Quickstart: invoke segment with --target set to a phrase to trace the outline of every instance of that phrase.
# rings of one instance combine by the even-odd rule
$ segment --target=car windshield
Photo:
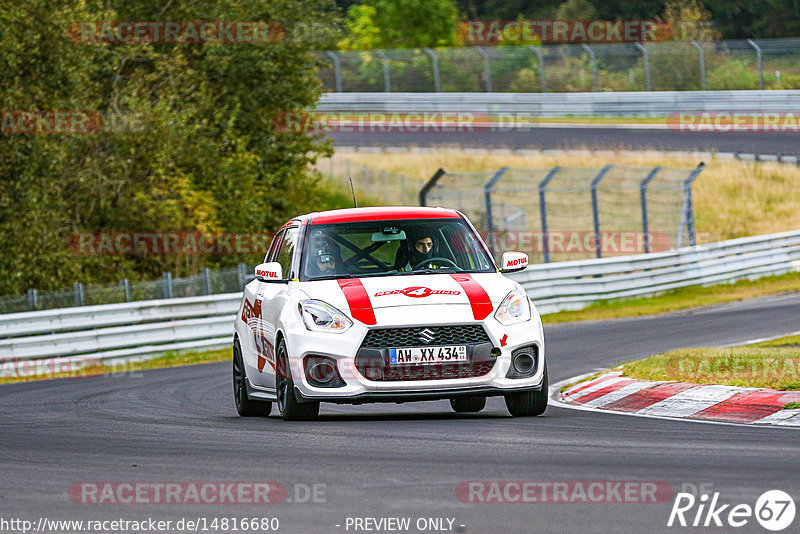
[[[303,280],[312,280],[354,277],[461,272],[494,272],[495,268],[479,238],[462,219],[427,220],[395,220],[342,223],[309,226],[304,238],[302,276]]]

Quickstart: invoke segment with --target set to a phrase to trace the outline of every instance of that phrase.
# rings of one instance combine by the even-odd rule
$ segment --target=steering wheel
[[[420,262],[414,266],[412,270],[416,270],[426,264],[442,262],[448,264],[454,268],[461,270],[453,261],[447,258],[441,257],[435,257],[427,259]]]

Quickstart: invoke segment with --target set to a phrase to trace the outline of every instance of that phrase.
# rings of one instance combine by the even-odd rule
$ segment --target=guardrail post
[[[327,51],[326,53],[331,60],[334,66],[335,83],[336,87],[336,91],[340,93],[342,92],[342,86],[340,66],[340,61],[337,55],[332,51]]]
[[[383,66],[384,84],[385,88],[384,89],[385,92],[391,92],[390,77],[389,63],[389,59],[382,50],[376,50],[376,54],[382,59]]]
[[[637,42],[633,44],[642,52],[643,56],[643,60],[645,77],[645,81],[646,91],[652,91],[649,58],[649,53],[647,49],[640,43]]]
[[[557,166],[552,169],[540,183],[538,187],[541,223],[542,231],[542,245],[545,264],[550,262],[549,249],[549,238],[547,222],[546,203],[546,189],[551,180],[552,180],[562,167]]]
[[[598,67],[595,53],[587,44],[582,44],[583,49],[589,54],[592,67],[592,90],[597,92],[598,88]]]
[[[483,56],[484,68],[484,73],[486,88],[486,92],[492,92],[491,70],[490,65],[490,58],[487,52],[481,47],[476,47],[477,51]]]
[[[763,72],[762,51],[760,47],[751,39],[747,39],[747,43],[756,51],[757,61],[757,66],[759,73],[760,90],[764,90],[764,76]]]
[[[124,297],[126,303],[131,301],[130,286],[129,280],[126,278],[121,281],[121,285],[123,286]]]
[[[419,200],[420,206],[427,206],[427,195],[430,190],[435,186],[438,181],[446,172],[440,167],[422,188],[419,193]]]
[[[75,282],[74,285],[75,306],[84,306],[84,289],[83,284],[79,282]]]
[[[529,49],[533,51],[537,55],[539,71],[541,86],[542,93],[547,93],[546,72],[544,60],[543,53],[537,46],[529,45]]]
[[[647,186],[655,177],[657,173],[661,168],[660,166],[655,166],[650,172],[644,180],[640,184],[640,196],[642,216],[642,224],[644,241],[645,253],[651,253],[649,230],[646,191]]]
[[[435,53],[431,49],[426,47],[427,48],[423,48],[423,52],[431,58],[433,75],[434,77],[434,87],[436,93],[441,91],[440,85],[439,68],[438,63],[438,59]]]
[[[170,272],[165,272],[162,279],[163,281],[163,295],[165,299],[173,298],[173,294],[172,273]]]
[[[494,233],[494,226],[491,195],[493,188],[509,168],[510,167],[501,167],[484,187],[484,192],[486,212],[488,236],[489,243],[487,243],[491,253],[495,255],[497,251],[495,246]]]
[[[704,51],[701,45],[694,40],[690,40],[691,44],[697,49],[699,56],[700,78],[701,86],[701,90],[706,91],[706,73],[704,55]]]
[[[243,290],[247,282],[246,277],[247,265],[244,263],[238,263],[237,270],[239,285],[240,290]]]
[[[36,310],[38,307],[38,293],[37,289],[28,289],[27,292],[28,302],[28,306],[30,310]]]
[[[602,179],[613,166],[610,164],[604,167],[593,180],[591,184],[591,192],[593,215],[595,239],[596,243],[596,254],[597,258],[602,258],[602,243],[600,231],[599,208],[597,194],[597,187]]]
[[[696,246],[696,241],[693,210],[692,187],[693,183],[705,167],[705,163],[701,162],[689,175],[684,182],[684,203],[682,217],[682,223],[679,231],[678,242],[678,249],[682,244],[684,221],[687,228],[689,242],[689,246]]]
[[[209,295],[213,294],[210,274],[210,270],[207,266],[202,269],[203,280],[204,284],[204,289],[205,295]]]

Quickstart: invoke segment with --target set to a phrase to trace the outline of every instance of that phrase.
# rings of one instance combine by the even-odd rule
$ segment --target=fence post
[[[509,168],[510,167],[501,167],[484,187],[484,196],[486,212],[488,237],[489,243],[487,243],[492,254],[495,255],[497,251],[495,246],[494,233],[495,230],[493,218],[491,194],[493,188]]]
[[[598,67],[595,53],[587,44],[582,44],[583,49],[589,54],[591,62],[592,68],[592,90],[597,92],[598,88]]]
[[[83,284],[79,282],[75,282],[74,285],[75,306],[84,306],[84,289]]]
[[[30,310],[36,310],[38,307],[38,293],[37,289],[28,289],[27,292],[28,302],[28,306]]]
[[[490,65],[490,58],[487,52],[481,47],[476,47],[477,51],[483,56],[484,68],[484,76],[486,80],[486,92],[492,92],[491,70]]]
[[[239,287],[242,291],[246,283],[246,275],[247,265],[244,263],[238,263],[237,267],[238,275]]]
[[[547,222],[546,205],[546,188],[550,182],[561,168],[560,166],[557,166],[552,169],[540,183],[538,187],[541,223],[542,229],[542,241],[544,260],[545,264],[550,262],[549,251],[549,238]]]
[[[439,70],[438,63],[438,59],[435,53],[431,49],[426,47],[427,48],[423,48],[423,52],[431,58],[433,75],[434,75],[434,86],[435,92],[441,92],[440,83]]]
[[[165,299],[173,298],[173,294],[172,273],[170,272],[165,272],[162,277],[163,283],[163,295]]]
[[[747,39],[747,42],[751,47],[755,49],[757,57],[757,66],[759,73],[760,90],[763,90],[764,88],[763,62],[762,61],[762,51],[760,47],[751,39]]]
[[[610,164],[604,167],[593,180],[591,184],[591,192],[593,215],[594,227],[596,246],[596,254],[597,258],[602,258],[602,241],[600,233],[599,208],[597,194],[597,186],[602,179],[613,166]]]
[[[706,75],[704,55],[704,51],[701,45],[694,40],[690,40],[691,44],[697,49],[699,56],[700,78],[701,86],[701,90],[706,91]]]
[[[646,91],[652,91],[651,78],[650,72],[649,55],[648,50],[640,43],[637,42],[633,44],[642,52],[643,56],[644,69],[645,77],[645,81]]]
[[[681,218],[686,221],[687,230],[689,242],[689,246],[696,246],[696,241],[693,208],[692,189],[692,185],[704,168],[705,163],[701,162],[689,175],[684,182],[684,212]],[[679,248],[682,243],[683,225],[681,225],[679,236]]]
[[[213,294],[212,289],[210,273],[210,270],[207,266],[202,269],[203,280],[204,282],[204,289],[205,295],[209,295]]]
[[[123,288],[125,302],[131,302],[130,285],[129,280],[126,278],[121,281]]]
[[[382,50],[376,50],[376,54],[382,59],[383,67],[384,83],[385,89],[384,87],[385,92],[391,92],[390,77],[389,63],[389,59]]]
[[[529,49],[533,51],[537,55],[539,67],[539,71],[541,86],[542,93],[547,93],[546,72],[543,54],[541,50],[537,47],[529,44]]]
[[[334,66],[335,82],[336,87],[336,91],[341,93],[342,91],[341,73],[340,68],[340,61],[337,55],[332,51],[327,51],[326,53],[331,60]]]
[[[420,206],[427,206],[427,195],[430,190],[435,186],[438,181],[446,172],[440,167],[422,188],[419,193],[419,200]]]
[[[657,173],[661,168],[660,166],[655,166],[650,172],[644,180],[640,184],[640,197],[642,216],[642,225],[644,241],[645,253],[651,253],[649,230],[646,191],[647,186],[655,177]]]

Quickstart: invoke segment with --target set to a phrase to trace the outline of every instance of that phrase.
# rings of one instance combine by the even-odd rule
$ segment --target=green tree
[[[349,8],[346,21],[347,37],[339,43],[341,49],[412,48],[452,46],[457,44],[456,31],[458,20],[458,11],[452,0],[365,0],[362,4],[354,5]]]

